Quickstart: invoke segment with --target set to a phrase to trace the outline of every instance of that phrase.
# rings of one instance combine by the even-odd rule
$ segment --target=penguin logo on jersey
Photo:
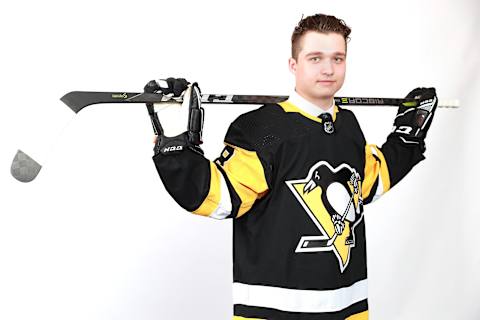
[[[295,253],[333,251],[339,262],[341,273],[345,270],[349,262],[351,248],[355,247],[355,228],[363,217],[363,204],[361,192],[361,177],[354,168],[344,163],[335,168],[325,161],[320,161],[311,167],[306,178],[295,180],[285,181],[288,186],[302,206],[307,214],[319,230],[321,235],[305,235],[300,238]]]

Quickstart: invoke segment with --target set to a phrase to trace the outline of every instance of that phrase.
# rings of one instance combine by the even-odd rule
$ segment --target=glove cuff
[[[394,132],[393,132],[388,135],[387,140],[398,142],[407,147],[414,148],[420,148],[421,153],[424,153],[426,149],[425,143],[423,138],[405,135]]]
[[[202,149],[198,146],[190,142],[189,132],[185,132],[181,134],[174,137],[168,137],[160,135],[158,138],[154,148],[154,154],[156,155],[160,153],[166,156],[171,155],[178,154],[182,152],[187,148],[195,152],[203,155],[204,153]]]

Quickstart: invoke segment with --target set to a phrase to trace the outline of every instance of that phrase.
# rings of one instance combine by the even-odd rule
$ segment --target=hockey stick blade
[[[122,92],[99,92],[77,91],[66,93],[60,100],[63,102],[76,113],[77,113],[86,107],[93,104],[112,103],[147,103],[151,102],[153,103],[162,101],[163,94],[142,93]]]
[[[59,109],[51,108],[45,108],[41,113],[41,118],[36,116],[38,127],[31,126],[31,131],[36,133],[33,135],[29,135],[26,141],[21,142],[22,147],[18,149],[12,161],[10,168],[11,175],[17,180],[21,182],[30,182],[37,178],[40,172],[48,162],[54,149],[55,143],[73,120],[75,119],[76,114],[59,105]],[[48,130],[43,128],[41,119],[48,119],[49,123]],[[53,119],[56,121],[51,121]]]
[[[64,96],[60,99],[76,113],[77,113],[87,106],[95,104],[112,103],[159,103],[172,101],[183,102],[182,98],[174,98],[170,96],[165,96],[159,93],[119,92],[72,91]],[[207,104],[257,104],[278,103],[287,100],[289,96],[261,95],[239,95],[217,94],[202,94],[202,103]],[[340,106],[348,105],[353,106],[397,106],[403,103],[412,103],[416,105],[418,101],[413,99],[397,98],[381,98],[359,97],[335,97],[335,103]],[[457,99],[449,99],[447,100],[439,100],[438,107],[443,108],[458,108],[460,104]]]
[[[42,167],[38,162],[22,151],[18,150],[12,162],[11,169],[11,175],[16,179],[21,182],[30,182],[36,178],[40,171]]]

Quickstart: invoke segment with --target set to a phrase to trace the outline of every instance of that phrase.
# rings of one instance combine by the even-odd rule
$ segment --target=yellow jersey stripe
[[[362,183],[362,197],[367,198],[370,194],[372,188],[378,176],[379,171],[379,167],[377,161],[377,159],[373,156],[370,145],[365,145],[365,155],[366,157],[364,173],[364,179]]]
[[[263,166],[255,151],[251,151],[232,145],[224,143],[233,148],[233,154],[222,164],[217,162],[223,169],[228,179],[241,201],[237,217],[241,216],[249,210],[250,210],[256,200],[264,196],[268,190],[268,185],[266,181]],[[209,216],[216,211],[219,205],[222,200],[231,201],[230,199],[222,199],[222,197],[229,197],[228,192],[223,192],[228,194],[222,194],[221,179],[224,178],[214,162],[210,162],[210,170],[211,172],[209,193],[200,206],[192,213],[204,216]]]
[[[368,320],[368,310],[367,310],[360,313],[355,314],[345,319],[346,320]]]
[[[383,154],[377,146],[371,144],[365,146],[365,154],[366,158],[365,165],[364,180],[362,184],[362,195],[364,199],[368,197],[372,191],[372,188],[379,177],[383,188],[382,194],[386,192],[390,189],[390,181],[387,163]],[[379,162],[374,155],[376,155],[380,160]],[[374,193],[377,190],[373,190]]]
[[[195,211],[191,212],[198,215],[206,216],[210,216],[209,215],[216,210],[220,201],[221,197],[221,174],[214,163],[210,161],[210,185],[209,192],[207,196],[199,207]]]
[[[245,185],[250,187],[255,193],[261,193],[268,189],[268,188],[263,167],[259,158],[256,152],[243,149],[234,145],[226,144],[232,147],[234,150],[233,154],[229,160],[224,163],[223,169],[232,176],[234,171],[235,173],[234,177]]]
[[[224,162],[222,167],[235,191],[241,200],[241,202],[237,216],[237,218],[241,216],[251,208],[256,200],[264,196],[268,190],[268,185],[266,181],[264,170],[260,160],[258,157],[256,152],[243,149],[233,145],[225,144],[231,146],[234,150],[232,155],[228,160]]]
[[[237,194],[241,201],[237,215],[239,217],[248,211],[253,205],[256,200],[263,197],[268,191],[268,185],[266,181],[263,167],[256,153],[233,145],[227,144],[233,148],[232,156],[227,159],[223,164],[217,161],[224,171],[227,178]],[[229,191],[225,184],[224,177],[214,162],[210,161],[210,180],[209,191],[207,195],[200,206],[192,212],[197,215],[208,216],[218,219],[226,218],[232,209],[232,200],[230,196]]]
[[[384,193],[390,190],[390,179],[387,162],[383,154],[378,148],[379,147],[375,147],[376,151],[377,151],[377,155],[380,159],[381,160],[380,173],[382,179],[384,191],[383,190]]]
[[[346,320],[368,320],[368,310],[360,313],[355,314],[345,319]],[[233,316],[233,319],[231,320],[265,320],[267,319],[253,318],[247,318],[239,316]]]

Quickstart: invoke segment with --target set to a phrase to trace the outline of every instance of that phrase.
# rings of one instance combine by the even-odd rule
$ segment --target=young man
[[[218,219],[233,218],[234,272],[233,296],[234,302],[234,319],[298,319],[359,320],[368,319],[366,247],[363,207],[391,189],[418,163],[424,159],[424,140],[437,104],[435,88],[417,88],[406,96],[420,98],[419,107],[399,106],[393,130],[382,147],[367,144],[353,112],[334,105],[334,95],[341,88],[345,77],[347,50],[350,29],[343,21],[331,16],[319,14],[301,19],[292,36],[292,56],[289,60],[289,67],[297,82],[287,101],[277,104],[268,104],[238,117],[229,127],[221,155],[213,162],[205,158],[200,148],[203,117],[197,84],[190,85],[182,78],[149,82],[144,89],[148,92],[161,91],[166,94],[183,95],[190,108],[189,126],[186,132],[170,137],[160,132],[153,159],[165,188],[183,208],[193,213]]]

